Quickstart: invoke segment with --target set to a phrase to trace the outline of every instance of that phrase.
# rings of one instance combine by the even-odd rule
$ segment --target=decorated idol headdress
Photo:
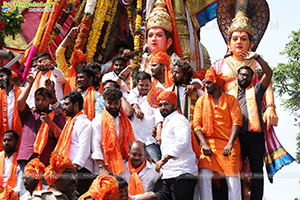
[[[175,20],[172,4],[172,0],[157,0],[155,4],[153,9],[149,15],[147,22],[146,29],[147,31],[152,28],[161,28],[165,30],[170,32],[173,36],[173,48],[176,54],[181,57],[183,56],[178,33]]]
[[[235,31],[244,31],[250,34],[253,38],[254,45],[252,49],[254,52],[258,45],[264,34],[266,29],[269,22],[269,8],[266,0],[219,0],[217,8],[217,20],[219,28],[226,43],[230,37],[229,36]]]

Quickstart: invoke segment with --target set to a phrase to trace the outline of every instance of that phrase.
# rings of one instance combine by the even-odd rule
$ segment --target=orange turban
[[[167,67],[171,66],[170,65],[170,59],[166,52],[160,51],[156,53],[151,57],[151,62],[154,63],[164,64]]]
[[[29,176],[35,178],[33,179],[41,180],[45,169],[45,165],[37,158],[32,159],[25,167],[24,172],[24,174],[25,174]]]
[[[206,72],[205,77],[205,81],[209,81],[214,83],[222,87],[223,87],[224,81],[222,76],[220,75],[222,74],[217,73],[213,67],[210,67]]]
[[[84,199],[88,197],[91,197],[96,200],[107,200],[114,199],[117,194],[118,194],[119,190],[119,188],[117,180],[116,181],[115,177],[108,175],[99,175],[93,182],[88,191],[79,198],[79,200]]]
[[[157,98],[157,102],[159,102],[161,100],[165,100],[171,103],[176,107],[177,105],[177,96],[175,92],[169,91],[163,91],[165,92],[161,92],[158,96]]]
[[[86,54],[82,54],[84,53],[80,50],[75,50],[72,55],[70,61],[71,66],[74,67],[75,67],[75,65],[83,61],[86,61],[87,60],[87,56]]]
[[[76,169],[71,160],[66,156],[59,152],[53,152],[51,155],[50,162],[49,166],[45,169],[45,171],[44,175],[45,179],[50,186],[59,179],[62,174],[65,170],[67,168]]]

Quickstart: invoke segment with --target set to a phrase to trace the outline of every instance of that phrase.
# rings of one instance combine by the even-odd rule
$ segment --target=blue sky
[[[291,31],[295,31],[300,29],[300,0],[287,0],[283,1],[275,0],[267,0],[270,8],[270,22],[266,32],[259,45],[257,51],[268,62],[271,67],[275,66],[279,63],[287,63],[287,58],[279,54],[284,48],[286,43],[290,40],[288,37],[291,33]],[[300,166],[295,162],[285,167],[275,174],[274,179],[274,183],[271,185],[265,176],[264,200],[294,200],[295,197],[300,197]],[[276,134],[284,148],[293,156],[296,154],[296,133],[300,131],[297,127],[293,126],[294,120],[292,115],[282,107],[280,105],[280,100],[277,96],[276,99],[277,113],[279,117],[279,125],[275,128]],[[210,55],[212,62],[224,56],[226,50],[226,46],[217,26],[216,20],[214,20],[201,29],[201,41],[207,49]]]

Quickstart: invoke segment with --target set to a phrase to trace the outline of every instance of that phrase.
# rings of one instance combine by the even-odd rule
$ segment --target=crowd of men
[[[203,82],[193,76],[194,72],[188,62],[179,59],[171,65],[169,55],[160,51],[151,57],[150,65],[151,73],[141,72],[136,77],[136,87],[132,88],[133,82],[131,76],[132,66],[128,60],[127,50],[120,46],[120,54],[112,59],[110,67],[102,68],[101,64],[95,62],[86,64],[86,56],[80,51],[73,53],[70,68],[64,59],[65,40],[57,51],[57,64],[53,64],[48,53],[42,53],[33,59],[31,70],[22,89],[13,83],[13,76],[10,69],[0,68],[0,123],[1,154],[0,159],[0,175],[1,199],[40,199],[163,199],[168,200],[177,199],[213,199],[212,184],[213,172],[224,175],[228,189],[228,199],[237,200],[242,199],[240,175],[242,164],[242,157],[248,157],[254,175],[262,175],[264,145],[263,124],[261,112],[261,104],[264,93],[270,82],[272,75],[270,67],[256,54],[251,56],[259,60],[264,74],[260,82],[254,85],[250,84],[254,73],[250,67],[244,66],[238,69],[236,88],[227,94],[222,91],[223,77],[212,68],[208,69]],[[263,180],[259,177],[252,180],[252,199],[263,191]]]

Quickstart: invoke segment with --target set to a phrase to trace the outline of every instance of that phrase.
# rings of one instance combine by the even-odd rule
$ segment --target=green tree
[[[300,29],[297,31],[292,31],[292,34],[288,37],[291,39],[286,45],[284,50],[279,54],[283,55],[287,55],[288,60],[286,64],[280,62],[273,70],[273,86],[276,92],[283,100],[282,105],[287,109],[294,115],[295,123],[300,129],[300,68]],[[296,159],[299,164],[300,162],[300,131],[297,136],[297,152]]]

